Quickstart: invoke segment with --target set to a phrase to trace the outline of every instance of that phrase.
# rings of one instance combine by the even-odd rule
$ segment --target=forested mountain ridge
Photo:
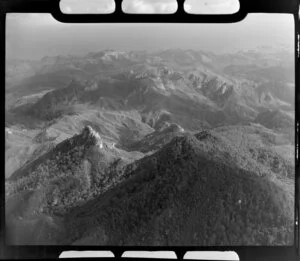
[[[46,57],[38,61],[9,61],[7,73],[5,129],[6,185],[6,224],[9,229],[8,240],[11,244],[29,244],[142,245],[147,246],[158,245],[280,245],[293,243],[294,193],[294,94],[293,73],[290,69],[291,58],[289,52],[268,53],[262,54],[259,50],[241,51],[229,54],[217,54],[202,51],[172,49],[152,52],[135,51],[127,52],[108,50],[93,52],[83,56],[68,56]]]

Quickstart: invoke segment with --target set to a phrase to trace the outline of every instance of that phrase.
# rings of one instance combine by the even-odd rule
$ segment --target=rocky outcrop
[[[83,129],[82,134],[83,138],[90,139],[92,139],[97,147],[100,149],[104,148],[103,147],[103,141],[98,132],[96,132],[91,126],[87,126]]]

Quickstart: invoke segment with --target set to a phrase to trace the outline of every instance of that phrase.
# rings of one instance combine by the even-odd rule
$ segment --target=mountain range
[[[295,118],[293,56],[288,50],[258,49],[225,54],[191,50],[171,49],[152,52],[107,50],[89,53],[83,56],[68,56],[46,57],[40,60],[8,60],[6,65],[5,172],[7,241],[12,244],[143,245],[283,245],[293,243],[294,195],[294,124]]]

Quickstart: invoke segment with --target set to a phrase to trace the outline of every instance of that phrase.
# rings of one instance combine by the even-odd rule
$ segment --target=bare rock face
[[[176,132],[184,132],[184,128],[183,128],[179,125],[175,123],[170,124],[166,129],[169,131]]]
[[[103,147],[103,141],[98,132],[96,132],[91,126],[87,126],[83,129],[82,134],[83,138],[86,139],[90,140],[95,143],[96,146],[100,149],[104,148]]]

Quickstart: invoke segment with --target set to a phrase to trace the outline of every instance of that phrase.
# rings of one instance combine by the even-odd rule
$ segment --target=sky
[[[282,44],[292,48],[294,43],[294,20],[292,14],[250,14],[242,21],[230,24],[115,24],[69,24],[56,21],[51,14],[32,14],[8,13],[6,20],[6,53],[8,58],[31,59],[40,59],[45,56],[68,55],[81,55],[106,49],[112,49],[124,51],[137,50],[146,50],[151,51],[172,48],[203,50],[217,52],[234,52],[241,49],[248,50],[260,45],[277,45]],[[167,7],[159,9],[159,2],[166,4],[166,0],[151,0],[153,10],[162,10]],[[147,10],[150,0],[132,0],[146,3],[143,10]],[[101,8],[108,10],[109,6],[103,4]],[[218,8],[221,6],[216,4]],[[215,0],[216,3],[220,0]]]

